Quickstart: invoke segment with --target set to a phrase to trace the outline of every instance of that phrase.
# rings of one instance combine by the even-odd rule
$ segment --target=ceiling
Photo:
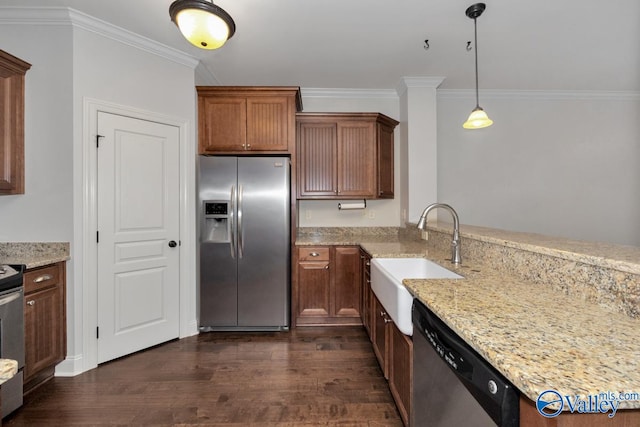
[[[292,85],[311,88],[395,89],[403,76],[419,77],[434,76],[446,77],[441,89],[470,89],[474,87],[474,52],[466,50],[467,41],[473,40],[473,20],[466,17],[465,12],[472,0],[273,0],[219,0],[215,2],[235,19],[237,32],[220,50],[206,51],[190,46],[170,20],[167,9],[173,0],[0,0],[0,6],[52,7],[67,6],[199,58],[220,85]],[[615,0],[608,2],[592,0],[544,0],[540,1],[486,0],[487,9],[478,21],[480,89],[531,90],[564,90],[640,91],[640,0]],[[429,50],[423,48],[425,39],[429,39]]]

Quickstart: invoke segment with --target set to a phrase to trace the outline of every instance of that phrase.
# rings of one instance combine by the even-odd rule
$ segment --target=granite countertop
[[[0,242],[0,264],[23,264],[29,269],[43,266],[70,259],[69,252],[70,254],[69,243],[63,242]]]
[[[302,236],[298,245],[321,244],[358,244],[373,257],[425,257],[461,275],[465,279],[406,279],[402,282],[412,294],[427,306],[508,379],[528,398],[534,402],[542,391],[553,389],[564,395],[591,395],[603,392],[640,392],[640,320],[612,311],[582,299],[568,296],[544,284],[536,284],[495,269],[489,264],[465,261],[463,244],[463,264],[456,266],[445,260],[449,255],[448,251],[429,249],[427,241],[419,241],[390,236],[364,235],[350,236]],[[629,271],[639,271],[640,248],[571,241],[524,233],[513,233],[477,227],[462,227],[470,235],[516,248],[538,251],[576,260],[584,260]],[[624,401],[619,408],[640,408],[640,401]],[[431,229],[451,230],[451,225],[439,224]]]
[[[0,384],[2,384],[15,376],[17,372],[18,364],[17,360],[7,359],[0,359]]]

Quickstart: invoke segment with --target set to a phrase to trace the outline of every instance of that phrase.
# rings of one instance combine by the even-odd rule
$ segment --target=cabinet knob
[[[326,268],[324,269],[329,269],[329,265],[328,265],[324,267]]]
[[[33,300],[29,300],[28,302],[27,300],[27,305],[31,306],[35,305],[35,301]]]
[[[387,323],[393,322],[392,321],[392,319],[385,317],[384,320],[385,325]]]
[[[316,252],[313,252],[309,254],[311,257],[318,257],[320,254]]]
[[[250,149],[251,148],[251,144],[246,144],[247,149]]]
[[[367,261],[366,264],[366,266],[370,266],[370,261]]]

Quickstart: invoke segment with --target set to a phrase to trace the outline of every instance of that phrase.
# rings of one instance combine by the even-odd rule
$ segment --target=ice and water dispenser
[[[231,213],[229,209],[229,201],[223,201],[218,200],[214,201],[204,201],[204,222],[202,230],[202,242],[230,242],[230,228],[231,224],[230,217]]]

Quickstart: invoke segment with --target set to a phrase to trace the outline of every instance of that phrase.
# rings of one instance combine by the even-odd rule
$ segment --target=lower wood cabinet
[[[294,312],[296,325],[362,325],[361,314],[360,250],[358,246],[318,246],[316,247],[299,247],[297,251],[297,275],[296,288],[294,292]]]
[[[371,337],[371,320],[372,316],[370,282],[371,284],[370,273],[370,266],[371,256],[365,251],[361,249],[360,251],[361,267],[361,316],[363,325],[369,336]]]
[[[371,339],[374,352],[385,377],[388,381],[389,387],[405,427],[409,425],[411,409],[413,369],[413,343],[411,337],[405,335],[399,330],[378,299],[371,289],[370,282],[363,282],[363,291],[369,295],[366,300],[369,305],[369,335]],[[363,307],[363,313],[368,312]],[[368,322],[364,318],[363,323]]]
[[[27,270],[24,275],[25,303],[24,307],[25,323],[25,357],[24,380],[24,393],[26,394],[49,379],[53,377],[56,365],[66,358],[66,298],[65,261],[50,265]]]
[[[413,344],[412,339],[404,334],[396,327],[395,323],[391,322],[388,330],[389,336],[389,374],[388,379],[389,383],[389,387],[405,426],[409,424],[411,404],[412,400],[413,358]]]

